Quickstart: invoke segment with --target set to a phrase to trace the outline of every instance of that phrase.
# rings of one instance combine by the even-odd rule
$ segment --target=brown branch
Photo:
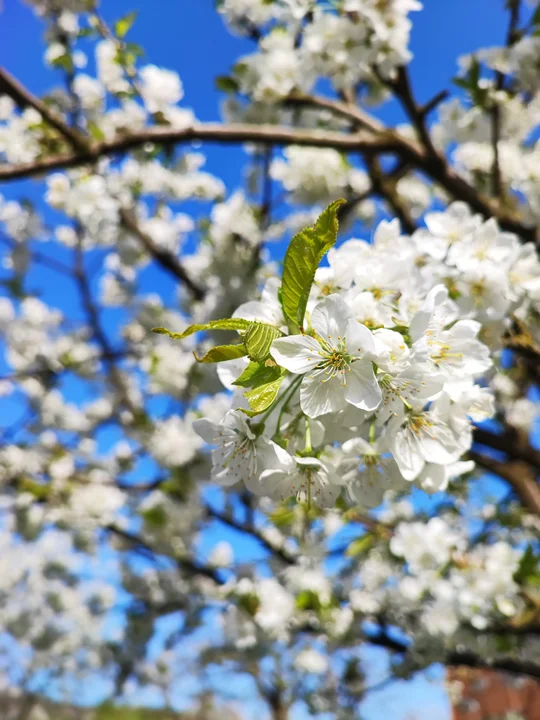
[[[151,236],[140,228],[135,217],[132,212],[122,207],[119,212],[122,224],[128,231],[137,237],[150,256],[166,271],[176,279],[182,281],[191,292],[195,299],[202,300],[205,295],[205,289],[192,280],[189,276],[184,268],[175,256],[170,252],[161,248],[156,244]]]
[[[28,250],[29,257],[31,261],[41,264],[57,272],[70,278],[72,278],[72,273],[69,267],[54,258],[35,250]],[[0,233],[0,243],[14,252],[20,248],[20,244],[13,240],[8,236],[3,233]]]
[[[500,161],[499,144],[501,133],[501,109],[497,100],[494,100],[491,109],[491,140],[493,151],[493,157],[491,177],[492,181],[492,192],[495,197],[502,200],[504,193],[504,185],[501,170]],[[519,38],[518,28],[520,11],[520,0],[514,0],[507,5],[510,11],[508,28],[506,38],[506,47],[511,47]],[[495,87],[498,92],[504,88],[505,80],[505,76],[502,72],[498,71],[495,76]]]
[[[392,527],[373,517],[365,513],[360,511],[355,508],[351,508],[350,510],[346,511],[345,516],[348,521],[355,522],[363,525],[371,532],[388,540],[392,537],[394,531]]]
[[[87,316],[91,331],[94,339],[101,349],[103,361],[106,367],[111,384],[115,388],[126,407],[136,416],[139,411],[133,404],[117,366],[113,359],[115,353],[102,327],[97,309],[94,304],[89,283],[85,272],[81,233],[78,230],[78,241],[75,251],[74,275],[80,294],[83,307]]]
[[[40,100],[36,97],[5,69],[0,67],[0,92],[4,91],[12,97],[20,107],[30,106],[37,110],[49,124],[68,140],[78,155],[86,155],[89,151],[89,139],[84,137],[80,133],[69,126],[64,120],[54,113]],[[181,280],[190,290],[196,299],[201,300],[204,296],[204,289],[191,280],[177,259],[170,253],[159,248],[148,234],[143,232],[138,225],[135,218],[129,211],[122,209],[120,213],[122,224],[140,240],[146,250],[162,267],[176,278]],[[80,278],[77,279],[81,288]]]
[[[488,218],[495,217],[503,229],[516,233],[526,240],[533,241],[537,239],[536,229],[523,224],[520,217],[479,191],[449,167],[445,157],[438,153],[433,144],[426,123],[426,116],[449,94],[443,90],[424,106],[418,106],[414,99],[406,70],[402,69],[394,83],[387,83],[400,98],[418,134],[422,144],[410,141],[395,131],[384,126],[380,121],[349,102],[343,102],[319,96],[296,94],[286,102],[296,102],[331,111],[337,115],[348,119],[371,132],[373,138],[382,138],[391,145],[395,144],[397,149],[382,150],[375,147],[368,148],[372,155],[393,152],[400,158],[401,162],[423,172],[455,198],[463,201],[470,205],[472,209]]]
[[[465,666],[475,668],[481,668],[499,670],[518,675],[526,675],[540,679],[540,664],[525,660],[510,658],[498,658],[491,659],[481,656],[469,651],[453,651],[448,654],[444,663],[449,666]]]
[[[386,201],[399,220],[403,228],[408,234],[412,234],[417,228],[416,224],[409,211],[399,194],[396,187],[397,183],[393,178],[384,174],[380,166],[378,158],[366,156],[365,160],[369,175],[371,180],[373,193],[378,195]]]
[[[0,167],[0,180],[8,181],[37,176],[54,170],[71,168],[95,162],[101,158],[135,149],[149,143],[166,146],[197,141],[205,141],[226,144],[248,143],[252,142],[267,145],[294,145],[333,148],[344,151],[397,152],[400,144],[390,136],[379,138],[365,132],[359,132],[352,134],[315,130],[305,130],[272,125],[238,124],[224,125],[220,123],[199,123],[186,128],[152,127],[107,141],[92,143],[85,152],[56,155],[20,165]]]
[[[528,511],[536,515],[540,515],[540,487],[537,483],[535,477],[530,468],[526,463],[518,461],[506,462],[502,462],[473,451],[469,453],[470,458],[478,465],[486,470],[493,473],[511,485],[522,504]]]
[[[384,81],[400,101],[419,138],[422,147],[403,139],[400,157],[407,159],[418,169],[424,172],[455,198],[463,201],[470,205],[472,209],[488,218],[495,217],[503,229],[516,233],[526,240],[538,242],[536,227],[524,225],[520,217],[512,212],[496,199],[492,199],[480,192],[449,167],[447,160],[434,146],[426,121],[426,107],[419,106],[414,97],[406,67],[400,67],[394,81]]]
[[[448,666],[461,666],[499,670],[518,675],[526,675],[540,679],[540,664],[526,660],[509,657],[498,657],[491,658],[478,655],[471,651],[456,649],[447,653],[443,660],[444,664]],[[386,628],[381,627],[380,631],[373,635],[364,635],[364,640],[369,643],[383,647],[391,651],[405,655],[413,646],[405,641],[399,640],[388,635]]]
[[[378,119],[362,110],[351,102],[345,102],[324,97],[295,92],[286,99],[285,104],[299,105],[328,110],[337,115],[354,122],[355,124],[376,134],[386,133],[387,129]]]
[[[197,563],[193,560],[183,557],[181,558],[175,557],[170,559],[181,569],[192,575],[200,575],[208,578],[212,580],[217,584],[223,584],[223,580],[214,569]],[[104,529],[135,546],[135,549],[141,550],[151,558],[164,554],[155,550],[146,542],[140,537],[122,529],[114,525],[107,525]]]
[[[253,526],[248,527],[236,520],[231,515],[221,513],[207,505],[205,509],[208,517],[219,521],[229,526],[254,538],[272,554],[288,565],[296,564],[297,558],[282,546],[277,546],[270,542],[264,535]]]
[[[0,66],[0,94],[5,94],[11,97],[20,108],[31,107],[37,111],[49,125],[62,135],[77,152],[84,152],[88,151],[89,139],[69,126],[63,119],[41,100],[32,93],[4,68]]]
[[[540,451],[535,450],[526,439],[519,438],[513,433],[492,433],[482,428],[474,427],[474,442],[478,444],[486,446],[504,453],[514,460],[526,462],[538,471],[540,471]]]
[[[386,83],[393,91],[403,106],[412,124],[416,131],[420,141],[428,154],[435,158],[439,157],[438,153],[433,144],[433,142],[426,123],[426,118],[427,112],[418,105],[414,97],[410,82],[408,71],[405,65],[398,68],[395,79]]]
[[[491,140],[493,152],[492,173],[491,171],[492,183],[492,193],[497,198],[502,198],[504,189],[500,164],[499,148],[499,144],[501,128],[501,116],[499,104],[495,100],[491,110]]]
[[[404,106],[417,130],[421,143],[412,142],[393,130],[385,128],[379,121],[352,104],[322,97],[296,96],[298,102],[308,102],[315,106],[328,109],[353,121],[365,129],[353,133],[307,130],[270,125],[202,123],[186,128],[152,127],[104,142],[85,141],[79,152],[56,155],[20,165],[0,167],[0,182],[35,176],[58,169],[66,169],[96,162],[99,158],[128,151],[149,143],[167,146],[194,141],[206,141],[220,143],[252,142],[267,145],[295,145],[332,148],[345,152],[359,152],[375,154],[394,153],[404,162],[423,172],[455,198],[468,203],[473,210],[487,217],[495,217],[503,229],[516,233],[526,240],[536,241],[536,229],[523,224],[519,216],[492,199],[480,193],[448,166],[447,160],[434,149],[425,121],[426,109],[417,106],[412,93],[406,69],[401,68],[396,79],[389,84]],[[71,133],[75,132],[54,116],[59,131]],[[40,102],[22,87],[21,92],[31,97],[33,102]],[[81,135],[72,138],[72,144],[81,144]]]
[[[429,101],[419,108],[420,115],[426,118],[438,105],[449,97],[449,91],[445,89],[438,93]]]

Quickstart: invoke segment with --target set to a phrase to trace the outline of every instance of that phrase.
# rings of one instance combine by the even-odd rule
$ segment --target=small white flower
[[[341,481],[330,465],[313,457],[294,457],[296,468],[269,469],[261,473],[260,484],[264,494],[278,500],[284,500],[295,495],[299,502],[308,502],[312,501],[318,505],[325,507],[333,507],[340,492]]]
[[[328,668],[328,658],[313,648],[307,648],[298,653],[294,660],[294,666],[301,671],[314,674],[322,674],[326,672]]]
[[[456,461],[462,452],[451,429],[434,415],[428,412],[412,412],[407,416],[404,426],[399,429],[399,423],[391,423],[389,429],[389,445],[398,466],[404,478],[411,481],[418,477],[427,462],[443,465]]]
[[[241,412],[229,411],[219,424],[204,418],[194,421],[193,428],[207,443],[218,446],[212,451],[212,479],[221,485],[228,487],[241,481],[257,495],[264,495],[266,484],[259,480],[262,472],[268,468],[281,469],[286,473],[290,471],[293,465],[292,457],[282,448],[262,435],[254,433],[248,421]]]
[[[183,96],[183,88],[181,80],[176,72],[163,69],[153,65],[147,65],[140,71],[140,75],[142,83],[141,90],[141,95],[146,107],[150,113],[164,112],[181,100]]]
[[[340,467],[343,471],[341,478],[346,485],[353,501],[366,508],[373,508],[379,506],[383,500],[386,491],[398,488],[403,485],[403,478],[394,460],[380,449],[379,443],[372,444],[359,437],[344,442],[342,448],[344,456],[340,463]]]
[[[306,374],[301,384],[300,395],[301,408],[306,415],[313,418],[324,414],[341,410],[349,403],[361,409],[371,411],[376,409],[381,401],[381,392],[374,374],[371,358],[375,352],[375,343],[371,332],[352,318],[346,302],[339,295],[331,295],[316,306],[312,313],[311,322],[316,336],[298,335],[275,340],[272,346],[271,354],[278,364],[296,374]]]

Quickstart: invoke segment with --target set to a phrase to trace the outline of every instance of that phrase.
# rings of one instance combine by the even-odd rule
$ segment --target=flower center
[[[424,432],[431,434],[431,430],[433,423],[428,420],[424,415],[411,415],[409,419],[408,426],[411,431],[418,435]]]
[[[430,346],[434,346],[434,350],[430,355],[431,359],[437,366],[444,363],[452,363],[461,361],[463,358],[463,353],[455,352],[451,352],[451,347],[448,345],[436,340],[431,339],[427,341]]]
[[[320,369],[326,369],[326,375],[329,377],[321,381],[324,382],[334,377],[340,378],[345,386],[346,384],[345,373],[350,371],[350,364],[353,360],[352,356],[347,351],[346,344],[344,338],[338,337],[338,345],[336,348],[324,340],[321,344],[322,351],[319,353],[324,360],[317,366]]]

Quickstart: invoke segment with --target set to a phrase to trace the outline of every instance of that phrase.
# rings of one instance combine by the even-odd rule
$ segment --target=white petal
[[[284,472],[290,472],[294,469],[295,465],[293,457],[283,448],[272,441],[262,437],[257,441],[257,458],[261,472],[267,469],[281,470]]]
[[[235,453],[236,447],[232,442],[229,447],[219,447],[212,451],[212,458],[213,466],[211,475],[213,480],[222,486],[229,487],[241,481],[246,482],[249,476],[250,458],[249,454]]]
[[[417,482],[424,491],[430,493],[434,493],[445,490],[448,484],[445,466],[428,463],[418,477]]]
[[[302,374],[313,369],[320,363],[322,359],[320,355],[321,348],[318,342],[313,338],[307,335],[295,335],[290,337],[277,339],[273,342],[270,353],[274,359],[279,365],[296,374]]]
[[[374,337],[371,331],[364,325],[354,320],[350,320],[347,326],[346,337],[347,352],[356,357],[368,357],[370,358],[376,354],[376,345]]]
[[[306,376],[302,382],[300,393],[300,402],[303,412],[309,417],[314,418],[332,412],[336,412],[344,408],[345,404],[345,399],[342,386],[339,377],[329,378],[324,368],[316,371],[310,376]]]
[[[298,481],[298,477],[297,473],[287,473],[280,470],[274,470],[270,469],[264,471],[259,478],[259,482],[260,494],[278,500],[283,500],[295,494],[295,489],[293,489],[294,479]]]
[[[444,285],[440,284],[432,288],[426,297],[418,311],[412,319],[409,328],[409,334],[413,340],[417,340],[424,332],[428,326],[435,309],[444,303],[448,298],[448,290]]]
[[[329,340],[333,346],[337,346],[340,338],[344,338],[346,333],[347,323],[351,316],[351,312],[347,304],[343,298],[336,294],[332,294],[316,305],[311,316],[311,323],[316,332],[325,340]]]
[[[411,432],[406,429],[397,433],[392,444],[393,455],[401,473],[406,480],[413,480],[419,475],[425,464],[424,460],[418,449],[415,439]]]
[[[376,379],[371,362],[359,360],[352,363],[350,367],[350,372],[346,374],[347,384],[345,388],[345,397],[348,402],[358,408],[369,411],[375,410],[380,405],[382,398],[381,391]]]
[[[222,362],[217,364],[217,372],[219,379],[223,386],[229,390],[235,390],[236,388],[233,383],[242,373],[249,363],[249,359],[245,357],[235,359]]]
[[[193,421],[192,426],[196,433],[208,444],[215,445],[219,440],[219,435],[223,428],[218,424],[213,422],[206,418],[201,418]]]
[[[246,417],[243,413],[232,410],[227,412],[223,421],[224,428],[229,428],[238,435],[243,435],[252,440],[255,438],[255,434],[253,433]]]
[[[418,437],[418,447],[426,462],[438,464],[448,464],[457,460],[462,453],[450,429],[441,424],[437,424],[433,430],[429,434],[423,431]]]
[[[267,304],[260,301],[249,301],[239,306],[233,314],[233,318],[240,318],[248,320],[260,321],[271,324],[275,324],[276,320],[275,313],[275,309]]]
[[[356,437],[348,440],[344,442],[342,446],[342,450],[344,454],[353,454],[357,455],[366,454],[373,452],[373,446],[366,440],[360,437]]]
[[[322,445],[325,433],[325,428],[324,424],[320,421],[313,421],[311,424],[311,437],[312,447],[316,448],[321,445]]]
[[[452,338],[469,339],[475,339],[477,336],[481,328],[481,324],[475,320],[461,320],[455,323],[450,330],[449,334]]]

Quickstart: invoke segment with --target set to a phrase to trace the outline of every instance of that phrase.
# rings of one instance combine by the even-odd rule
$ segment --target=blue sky
[[[145,61],[178,70],[185,86],[184,104],[192,106],[200,120],[218,119],[220,94],[215,92],[214,79],[217,74],[224,74],[240,55],[251,51],[254,45],[248,40],[230,35],[225,29],[221,18],[214,10],[214,0],[103,0],[102,11],[107,20],[114,20],[134,8],[138,9],[138,18],[130,33],[129,39],[142,45],[146,52]],[[502,9],[503,0],[425,0],[425,10],[413,14],[414,26],[411,45],[415,56],[411,66],[411,71],[418,98],[422,101],[427,100],[443,87],[448,87],[450,79],[456,72],[456,57],[478,47],[502,42],[505,34],[505,15]],[[20,0],[4,0],[4,11],[0,15],[0,63],[5,65],[36,93],[44,92],[55,84],[54,75],[42,62],[42,26],[35,18],[30,8]],[[228,186],[241,180],[242,153],[228,147],[214,147],[209,155],[210,168],[219,173]],[[398,119],[395,108],[389,108],[381,113],[390,120]]]
[[[193,107],[199,120],[214,120],[218,118],[221,95],[214,90],[214,76],[226,73],[238,56],[252,51],[254,45],[250,41],[229,35],[215,10],[213,0],[104,0],[101,11],[110,22],[135,8],[140,12],[128,39],[141,44],[146,52],[144,60],[179,72],[185,87],[184,105]],[[451,77],[457,73],[456,58],[477,48],[502,43],[507,23],[502,0],[424,0],[426,9],[413,15],[412,49],[414,53],[411,72],[417,98],[423,103],[444,87],[451,88]],[[38,96],[52,87],[62,79],[43,65],[43,26],[21,0],[5,0],[0,16],[0,64],[4,65]],[[440,687],[422,678],[412,684],[397,683],[389,690],[375,695],[365,705],[365,717],[369,720],[390,717],[394,720],[409,718],[440,720],[448,718],[448,708]],[[242,182],[242,169],[245,158],[242,150],[229,147],[205,147],[208,158],[207,168],[223,179],[230,192]],[[53,285],[46,274],[41,276],[41,282],[52,301],[64,309],[72,302],[72,290],[66,285]],[[33,182],[7,186],[0,189],[9,199],[25,194],[38,199],[41,188]],[[387,122],[399,122],[402,118],[396,106],[389,105],[380,112]],[[157,276],[152,276],[148,282],[157,282]]]

